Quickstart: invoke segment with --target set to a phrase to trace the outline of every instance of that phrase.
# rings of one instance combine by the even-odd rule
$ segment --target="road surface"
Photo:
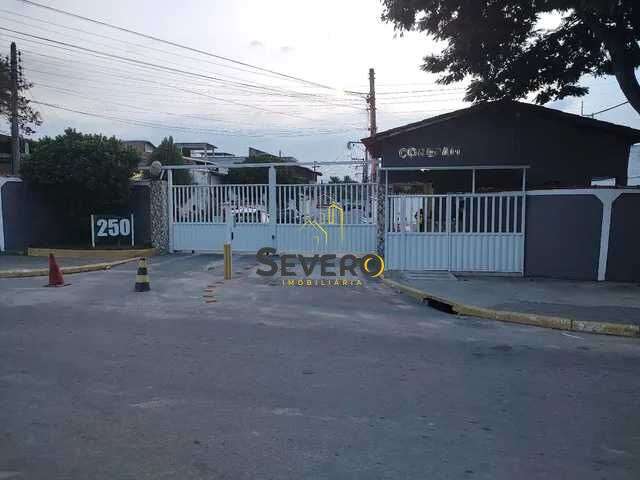
[[[106,271],[68,276],[71,287],[44,289],[45,278],[0,279],[0,479],[459,479],[640,479],[640,340],[569,333],[453,316],[428,308],[372,280],[359,287],[283,287],[278,277],[267,279],[257,276],[251,258],[236,259],[234,280],[221,284],[222,266],[218,256],[160,256],[150,264],[151,293],[134,293],[135,263]]]

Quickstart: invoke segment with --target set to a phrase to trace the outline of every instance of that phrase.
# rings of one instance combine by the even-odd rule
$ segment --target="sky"
[[[245,156],[249,146],[311,162],[331,162],[363,157],[359,145],[349,150],[346,143],[368,136],[364,92],[368,91],[368,69],[375,68],[379,131],[467,106],[462,100],[464,84],[442,86],[435,83],[435,76],[420,71],[422,57],[442,47],[422,34],[412,32],[399,37],[391,25],[380,22],[381,4],[375,0],[327,0],[313,3],[299,0],[184,0],[180,2],[157,0],[90,2],[83,0],[40,0],[36,2],[243,63],[237,63],[176,47],[44,9],[16,0],[1,0],[0,7],[0,51],[4,55],[13,40],[21,51],[25,76],[35,84],[29,94],[45,121],[34,137],[59,134],[69,126],[86,133],[101,133],[125,139],[145,139],[157,145],[165,136],[172,135],[175,141],[204,141],[215,144],[219,150]],[[592,113],[625,100],[613,78],[585,78],[583,83],[592,89],[586,97],[553,102],[546,106],[573,113]],[[640,128],[640,116],[628,105],[597,116],[600,119]],[[357,175],[355,167],[323,167],[325,175]]]

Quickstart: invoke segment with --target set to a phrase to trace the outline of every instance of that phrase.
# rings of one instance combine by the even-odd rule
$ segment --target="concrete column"
[[[272,247],[276,248],[277,220],[277,176],[275,166],[270,166],[268,173],[268,189],[269,223],[271,227],[271,233]]]
[[[174,249],[173,234],[173,212],[174,208],[173,203],[173,172],[170,168],[167,172],[168,185],[167,186],[167,215],[166,213],[168,224],[168,248],[169,252],[173,253]]]
[[[622,191],[608,190],[603,190],[601,191],[595,191],[595,194],[603,204],[603,209],[601,229],[600,250],[597,277],[598,281],[604,281],[606,278],[606,274],[608,255],[611,221],[612,206],[615,200],[623,193]]]

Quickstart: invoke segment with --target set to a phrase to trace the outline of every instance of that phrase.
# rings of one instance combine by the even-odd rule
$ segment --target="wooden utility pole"
[[[363,170],[362,173],[362,183],[368,183],[368,176],[369,162],[369,158],[368,153],[365,146],[365,148],[364,157],[362,165]]]
[[[14,175],[18,175],[20,170],[20,163],[21,158],[18,118],[18,67],[17,50],[15,42],[12,42],[10,49],[10,70],[11,92],[11,127],[12,149],[12,172]]]
[[[369,93],[367,97],[367,101],[369,109],[369,131],[371,136],[375,135],[377,132],[376,107],[375,88],[375,73],[373,68],[369,68]],[[370,160],[371,170],[371,181],[375,182],[376,178],[376,160],[372,155]]]

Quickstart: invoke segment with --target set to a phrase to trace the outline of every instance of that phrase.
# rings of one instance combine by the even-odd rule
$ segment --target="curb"
[[[55,248],[27,248],[27,256],[44,257],[48,257],[51,253],[57,258],[85,258],[89,259],[98,257],[115,260],[126,259],[134,257],[148,257],[156,255],[158,252],[156,248],[145,248],[114,250],[92,249],[77,249]]]
[[[640,337],[640,326],[628,324],[618,324],[603,322],[583,321],[567,318],[498,310],[457,303],[445,298],[436,296],[393,280],[382,278],[383,283],[390,287],[397,289],[410,296],[422,302],[434,303],[444,305],[454,313],[459,315],[470,316],[499,321],[568,331],[599,334],[629,337]]]
[[[60,271],[64,274],[71,274],[104,270],[108,270],[112,267],[138,260],[141,257],[134,257],[105,263],[89,264],[79,266],[61,267]],[[43,276],[47,276],[50,273],[47,267],[42,269],[34,269],[8,270],[0,271],[0,278],[22,278]]]

